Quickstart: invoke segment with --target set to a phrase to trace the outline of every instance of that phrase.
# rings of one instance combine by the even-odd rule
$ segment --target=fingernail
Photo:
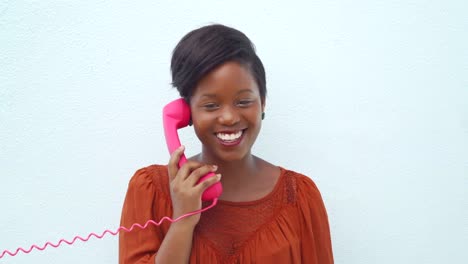
[[[216,175],[218,182],[221,178],[221,174],[216,174]]]
[[[217,170],[218,168],[218,166],[214,165],[212,165],[212,170],[213,172]]]
[[[179,147],[179,151],[180,149],[181,151],[185,149],[185,147],[186,146],[182,145]]]

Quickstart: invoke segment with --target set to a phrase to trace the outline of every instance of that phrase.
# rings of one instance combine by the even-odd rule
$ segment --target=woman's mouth
[[[216,136],[218,140],[222,145],[229,146],[233,146],[238,145],[241,141],[243,137],[245,129],[244,130],[232,131],[226,131],[215,133]]]

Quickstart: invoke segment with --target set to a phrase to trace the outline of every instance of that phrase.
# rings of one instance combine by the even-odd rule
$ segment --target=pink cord
[[[100,236],[94,233],[90,233],[85,239],[80,236],[75,236],[71,242],[62,238],[56,245],[50,242],[45,243],[43,247],[40,247],[36,245],[32,245],[28,250],[26,250],[20,247],[13,253],[7,250],[5,250],[1,253],[0,258],[1,260],[7,253],[11,256],[15,256],[21,251],[27,254],[31,252],[35,248],[38,250],[42,251],[46,249],[48,245],[52,246],[52,247],[56,248],[60,246],[62,242],[64,242],[69,245],[72,245],[78,239],[84,242],[88,241],[92,236],[93,236],[101,240],[107,232],[115,236],[122,230],[126,232],[131,232],[135,227],[139,227],[141,229],[145,229],[151,224],[158,226],[165,220],[167,220],[173,223],[178,221],[186,217],[200,213],[210,209],[217,204],[217,199],[214,199],[211,205],[203,209],[188,213],[179,217],[174,220],[168,217],[163,217],[158,223],[152,220],[148,220],[143,226],[138,223],[134,223],[130,228],[128,228],[121,226],[114,232],[110,230],[105,230]]]

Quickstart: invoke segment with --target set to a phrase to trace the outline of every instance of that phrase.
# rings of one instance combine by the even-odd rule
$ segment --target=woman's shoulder
[[[321,193],[319,189],[312,178],[301,173],[291,170],[284,169],[285,171],[285,176],[290,179],[291,182],[293,182],[295,197],[295,204],[299,211],[302,216],[308,221],[314,221],[317,217],[321,219],[327,219],[327,215],[323,199]]]
[[[300,172],[298,172],[294,170],[281,167],[280,167],[283,172],[283,176],[288,179],[289,184],[291,184],[296,193],[299,197],[302,196],[316,196],[321,197],[320,192],[317,186],[312,178]]]
[[[160,191],[164,192],[168,187],[169,182],[167,169],[167,165],[153,164],[136,170],[136,171],[130,180],[129,185],[129,189],[134,189],[137,191],[151,190],[159,192]]]

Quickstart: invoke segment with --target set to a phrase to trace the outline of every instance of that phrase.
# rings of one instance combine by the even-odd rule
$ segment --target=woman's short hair
[[[266,94],[266,80],[264,67],[260,59],[256,54],[254,45],[246,35],[240,31],[220,24],[214,24],[193,30],[183,37],[174,49],[171,61],[172,84],[179,92],[180,96],[189,101],[199,80],[215,68],[228,61],[234,61],[247,68],[254,78],[258,86],[262,101],[264,101]]]

